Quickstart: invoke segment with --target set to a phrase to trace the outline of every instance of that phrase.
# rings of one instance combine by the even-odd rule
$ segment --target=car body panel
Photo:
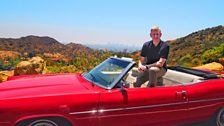
[[[187,102],[185,96],[176,93],[180,91],[186,90],[184,86],[175,86],[177,87],[167,88],[162,87],[154,88],[145,88],[137,89],[133,88],[124,90],[125,91],[115,90],[107,92],[101,94],[100,99],[100,107],[101,112],[99,115],[101,125],[109,125],[107,126],[118,125],[126,126],[133,125],[139,125],[144,126],[154,124],[154,125],[159,123],[160,125],[163,123],[167,124],[174,121],[178,119],[180,120],[184,118],[184,117],[178,115],[185,112],[187,108]],[[114,122],[106,123],[110,120],[118,120]],[[166,115],[172,115],[168,119]]]
[[[224,80],[222,79],[218,79],[220,80],[211,80],[194,84],[188,86],[187,91],[188,98],[189,104],[189,109],[188,113],[189,117],[188,118],[193,121],[197,121],[194,119],[203,120],[207,120],[211,118],[211,113],[215,114],[217,111],[218,110],[224,107]]]
[[[13,80],[7,82],[0,85],[0,104],[1,108],[4,108],[3,113],[5,113],[4,117],[1,117],[1,120],[7,120],[11,118],[10,122],[14,122],[17,120],[21,120],[20,117],[27,117],[50,115],[58,114],[62,116],[68,116],[77,123],[87,122],[82,120],[88,120],[92,123],[91,119],[92,120],[96,121],[96,115],[82,115],[68,114],[71,113],[83,111],[89,111],[89,109],[97,109],[98,105],[99,94],[95,89],[90,90],[86,85],[91,85],[91,83],[83,78],[80,74],[70,74],[68,75],[60,75],[52,76],[32,78],[25,78]]]
[[[99,65],[106,65],[110,67],[105,69],[106,68],[99,66],[95,68],[100,68],[102,76],[96,77],[94,70],[90,73],[76,74],[58,74],[36,75],[27,75],[10,77],[8,81],[0,84],[0,126],[15,126],[16,123],[26,120],[36,118],[57,117],[61,117],[69,121],[74,126],[112,126],[116,125],[121,126],[146,126],[150,125],[161,126],[172,126],[182,124],[187,124],[210,119],[219,109],[224,108],[224,79],[217,78],[213,79],[206,78],[204,81],[184,84],[178,84],[171,86],[157,86],[153,88],[143,87],[145,88],[130,88],[125,86],[126,83],[124,79],[128,72],[135,64],[135,62],[116,58],[110,58]],[[100,82],[106,81],[111,79],[110,85],[100,85]],[[214,78],[217,75],[213,75],[208,77]],[[107,78],[106,80],[96,80],[99,79],[104,79]],[[121,64],[124,60],[125,64]]]

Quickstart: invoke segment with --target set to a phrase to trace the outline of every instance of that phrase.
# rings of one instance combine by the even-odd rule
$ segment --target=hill
[[[26,52],[42,53],[45,52],[56,52],[61,51],[64,47],[65,46],[54,39],[49,37],[44,37],[32,36],[28,36],[26,37],[22,37],[17,39],[11,38],[0,38],[0,50],[3,51],[15,51],[23,53]]]
[[[28,37],[22,37],[17,39],[11,38],[0,38],[0,51],[13,51],[18,52],[22,54],[29,53],[35,54],[52,53],[59,53],[70,59],[71,58],[74,56],[74,57],[81,54],[80,53],[84,54],[87,53],[92,53],[94,50],[88,47],[78,44],[72,43],[65,45],[52,38],[48,37],[30,36],[26,36]]]
[[[224,40],[224,26],[216,26],[218,27],[214,27],[205,29],[195,32],[192,33],[184,37],[176,39],[177,40],[167,41],[170,45],[170,53],[168,63],[171,65],[180,65],[189,66],[189,67],[193,66],[202,65],[201,64],[215,61],[218,62],[220,58],[224,57],[224,44],[223,46]]]
[[[43,56],[48,62],[47,66],[52,66],[53,71],[59,71],[61,70],[53,66],[60,66],[67,65],[65,66],[74,65],[76,70],[77,71],[81,69],[84,71],[95,66],[110,56],[116,55],[119,57],[125,56],[128,57],[132,57],[135,61],[139,61],[140,50],[132,53],[115,52],[111,52],[106,50],[102,50],[92,49],[86,46],[79,44],[74,43],[70,43],[65,45],[52,38],[48,37],[28,36],[16,39],[10,38],[0,38],[0,69],[9,69],[25,57],[25,58],[30,57],[37,55]],[[216,27],[208,28],[194,32],[184,37],[173,40],[167,41],[170,45],[170,53],[168,61],[168,65],[178,65],[190,67],[198,66],[207,63],[214,62],[219,62],[224,64],[224,26],[218,26]],[[14,59],[7,58],[12,56]],[[66,68],[68,71],[72,68]]]
[[[47,67],[53,72],[70,72],[85,71],[95,66],[110,56],[114,55],[115,54],[106,50],[100,50],[92,49],[83,45],[74,43],[70,43],[65,45],[52,38],[48,37],[30,36],[26,36],[28,37],[22,37],[17,39],[11,38],[0,38],[0,70],[9,70],[14,69],[15,65],[19,62],[23,60],[28,60],[32,57],[37,55],[43,58],[47,61]],[[73,64],[72,69],[69,67],[61,67],[64,66],[69,66]]]

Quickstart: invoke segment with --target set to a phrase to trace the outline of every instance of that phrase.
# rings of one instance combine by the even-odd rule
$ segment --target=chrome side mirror
[[[121,91],[124,91],[125,88],[129,88],[129,83],[125,81],[121,80],[118,84],[118,89],[119,87]]]

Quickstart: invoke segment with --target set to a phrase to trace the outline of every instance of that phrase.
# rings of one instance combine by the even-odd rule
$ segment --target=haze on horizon
[[[186,0],[182,1],[176,0],[167,1],[161,0],[142,0],[138,1],[134,0],[113,0],[108,1],[102,0],[67,0],[63,1],[45,0],[2,0],[0,6],[0,13],[1,17],[0,22],[0,38],[18,38],[30,35],[47,36],[54,38],[63,43],[67,43],[72,42],[84,44],[99,44],[116,43],[140,46],[146,41],[150,39],[148,34],[150,27],[157,25],[161,27],[163,33],[162,40],[172,40],[181,37],[183,37],[193,32],[207,28],[220,25],[224,25],[224,18],[223,14],[224,10],[223,6],[224,2],[223,0]]]

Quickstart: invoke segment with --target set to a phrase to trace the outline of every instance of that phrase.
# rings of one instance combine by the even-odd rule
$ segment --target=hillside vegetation
[[[209,28],[195,32],[192,33],[184,37],[176,39],[177,40],[167,41],[170,45],[170,53],[168,63],[171,65],[178,65],[187,66],[189,67],[196,66],[207,63],[215,61],[216,62],[220,62],[219,59],[223,57],[224,57],[224,26],[216,26],[218,27]]]
[[[19,39],[6,38],[8,39],[1,38],[0,41],[0,70],[11,70],[15,68],[15,65],[21,61],[25,61],[35,56],[39,56],[43,58],[47,62],[46,64],[48,69],[50,73],[81,72],[86,71],[94,67],[109,57],[112,56],[116,55],[120,57],[125,56],[130,57],[131,55],[126,53],[116,52],[112,52],[105,50],[98,50],[87,47],[80,44],[73,43],[65,44],[67,45],[62,44],[54,39],[49,37],[27,36],[28,37],[17,38]]]
[[[16,39],[8,38],[0,38],[0,70],[13,70],[16,64],[21,61],[28,60],[34,56],[39,56],[43,58],[46,62],[47,69],[49,70],[49,73],[61,73],[80,72],[87,71],[100,63],[107,58],[111,56],[117,55],[119,57],[129,57],[133,58],[136,62],[139,60],[140,50],[132,53],[122,52],[113,52],[105,50],[100,50],[92,49],[88,47],[76,43],[62,44],[56,40],[52,38],[48,37],[29,36]],[[184,37],[175,40],[167,41],[170,45],[170,53],[168,61],[168,65],[178,65],[190,67],[193,67],[212,62],[221,62],[224,66],[224,26],[216,26],[218,27],[209,28],[194,32]]]

